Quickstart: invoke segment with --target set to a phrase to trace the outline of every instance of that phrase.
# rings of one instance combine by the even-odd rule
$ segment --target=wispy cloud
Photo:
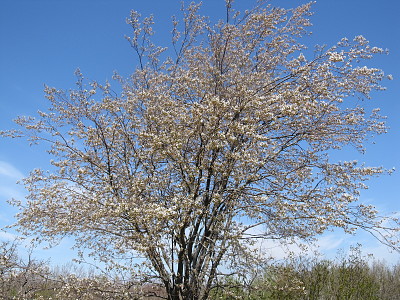
[[[17,199],[21,199],[25,197],[25,193],[23,191],[22,187],[20,187],[16,185],[4,185],[0,184],[0,197],[3,197],[7,199],[15,198]]]
[[[23,198],[24,194],[22,191],[22,187],[16,183],[20,179],[24,177],[24,174],[11,164],[4,161],[0,161],[0,198],[10,199],[11,198]]]
[[[285,241],[267,240],[261,240],[253,247],[260,251],[277,260],[284,260],[288,259],[290,255],[299,256],[306,256],[313,257],[317,254],[321,258],[336,259],[340,249],[349,255],[351,246],[355,246],[360,243],[362,255],[372,254],[375,260],[384,260],[391,265],[400,261],[400,257],[399,253],[392,251],[386,246],[380,243],[365,232],[359,232],[355,235],[344,234],[338,230],[333,232],[329,232],[317,238],[317,240],[312,244],[310,244],[305,248],[301,246],[301,242],[292,244],[285,243]],[[251,233],[256,234],[260,233],[261,228],[254,228]]]
[[[21,172],[16,168],[12,165],[4,161],[0,161],[0,175],[13,179],[20,179],[24,177],[23,173]]]
[[[400,263],[400,256],[399,252],[397,252],[382,244],[378,242],[374,243],[376,244],[370,244],[362,248],[362,251],[364,255],[372,254],[374,259],[379,261],[383,261],[391,265],[397,264]]]
[[[318,237],[314,242],[306,243],[298,240],[293,243],[283,240],[260,240],[255,244],[254,248],[257,249],[271,257],[278,260],[287,259],[289,255],[302,256],[312,256],[318,253],[322,254],[335,253],[339,249],[344,246],[346,239],[350,236],[343,234],[337,232],[333,233],[327,233]],[[263,229],[261,226],[255,227],[248,231],[249,234],[262,234]]]
[[[336,250],[342,245],[344,241],[344,237],[336,234],[328,234],[321,237],[317,240],[316,244],[319,250],[322,251]]]
[[[24,190],[22,186],[15,183],[20,179],[24,177],[24,175],[18,169],[11,164],[4,161],[0,161],[0,228],[10,224],[10,223],[14,223],[13,217],[17,211],[17,209],[7,204],[7,200],[9,200],[13,198],[22,200],[25,196]],[[0,237],[0,238],[4,238],[4,232]]]
[[[9,241],[13,241],[17,239],[17,235],[7,232],[3,231],[0,231],[0,241],[5,241],[3,240]]]

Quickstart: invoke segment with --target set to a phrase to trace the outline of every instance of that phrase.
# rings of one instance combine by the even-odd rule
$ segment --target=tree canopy
[[[226,1],[226,18],[214,24],[199,13],[200,5],[194,3],[182,8],[182,16],[173,18],[171,44],[169,48],[157,46],[152,40],[153,17],[143,18],[133,10],[127,20],[133,31],[128,40],[138,59],[138,67],[128,79],[114,74],[119,93],[108,82],[86,81],[78,69],[76,88],[67,91],[46,87],[45,92],[51,106],[36,117],[19,117],[16,121],[24,130],[3,132],[3,135],[26,136],[34,143],[49,142],[49,152],[53,157],[51,171],[33,170],[24,182],[29,192],[27,201],[13,201],[21,210],[18,216],[18,227],[24,234],[33,234],[50,241],[65,236],[75,236],[77,246],[91,250],[103,261],[117,268],[125,269],[142,280],[163,283],[169,299],[206,299],[220,277],[256,262],[260,257],[251,245],[259,239],[300,240],[307,241],[336,226],[350,233],[359,227],[369,231],[393,248],[397,248],[396,236],[397,228],[388,226],[389,219],[379,216],[374,207],[360,203],[358,197],[368,178],[386,172],[383,168],[366,166],[355,161],[333,161],[330,152],[350,146],[363,152],[366,139],[387,130],[378,109],[368,112],[356,98],[369,99],[371,91],[384,89],[380,83],[386,76],[382,70],[364,66],[365,61],[387,50],[372,46],[362,35],[350,40],[344,38],[331,48],[317,46],[313,52],[300,42],[308,32],[311,2],[293,9],[271,7],[262,1],[253,9],[243,12],[234,11],[231,1]]]

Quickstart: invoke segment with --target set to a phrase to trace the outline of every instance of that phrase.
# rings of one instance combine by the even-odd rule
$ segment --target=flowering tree
[[[360,35],[351,40],[343,39],[329,49],[318,46],[312,54],[300,41],[309,27],[310,3],[290,10],[273,8],[261,3],[253,9],[242,13],[236,12],[228,0],[226,18],[213,25],[198,13],[199,5],[192,4],[185,8],[181,19],[173,19],[171,50],[154,45],[151,40],[153,20],[132,12],[128,21],[134,33],[128,40],[139,58],[139,66],[128,80],[114,75],[121,87],[121,93],[114,92],[109,83],[86,82],[78,70],[77,88],[66,92],[47,86],[45,92],[52,107],[35,118],[21,117],[16,120],[25,130],[2,133],[14,136],[25,135],[33,142],[49,142],[52,157],[52,171],[34,170],[24,181],[29,192],[28,202],[13,202],[21,208],[18,218],[20,231],[50,240],[74,235],[78,246],[91,250],[105,262],[117,268],[124,268],[143,279],[163,283],[168,299],[206,299],[224,271],[233,271],[240,266],[239,256],[249,263],[257,257],[252,251],[251,243],[259,239],[308,240],[333,227],[339,227],[350,233],[359,227],[369,231],[394,248],[398,245],[389,235],[397,227],[386,227],[387,219],[379,217],[373,207],[357,202],[360,191],[369,177],[386,172],[381,168],[367,167],[354,161],[334,162],[329,155],[332,150],[350,146],[362,151],[365,139],[386,130],[377,109],[368,114],[355,98],[369,98],[370,91],[383,89],[379,83],[385,76],[381,70],[363,66],[363,61],[386,51],[372,46]],[[118,264],[120,257],[135,261],[134,257],[140,257],[136,264]]]

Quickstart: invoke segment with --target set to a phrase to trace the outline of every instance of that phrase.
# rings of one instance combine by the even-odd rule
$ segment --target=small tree
[[[18,244],[16,241],[12,242],[8,241],[2,241],[0,244],[0,291],[1,299],[7,300],[16,299],[37,299],[37,296],[41,295],[45,295],[52,292],[54,285],[50,270],[46,262],[35,259],[32,256],[32,251],[30,249],[26,259],[22,259],[19,255],[17,249]]]
[[[32,142],[49,142],[52,157],[52,171],[34,170],[24,182],[29,192],[28,202],[13,201],[21,210],[17,217],[20,231],[50,240],[65,236],[74,236],[78,246],[91,249],[104,261],[118,268],[124,268],[145,280],[162,283],[169,299],[206,299],[222,270],[232,271],[242,262],[252,262],[253,252],[251,243],[259,239],[308,240],[332,227],[339,227],[350,233],[358,227],[375,233],[387,244],[397,247],[384,233],[386,220],[379,217],[373,207],[357,203],[360,189],[365,188],[364,180],[384,172],[382,168],[368,167],[353,161],[335,162],[330,157],[331,150],[351,146],[362,152],[364,139],[386,131],[377,109],[368,114],[354,97],[369,98],[370,91],[383,89],[379,83],[385,76],[381,70],[363,66],[363,61],[385,50],[370,46],[365,38],[358,36],[351,40],[343,39],[331,48],[316,47],[313,56],[299,40],[309,28],[310,3],[293,9],[272,8],[263,2],[243,14],[232,9],[232,1],[227,0],[226,20],[213,25],[198,14],[199,4],[192,4],[183,9],[183,19],[173,18],[172,52],[152,44],[152,17],[142,19],[138,13],[132,12],[128,20],[134,34],[128,39],[139,59],[139,66],[128,80],[115,75],[122,88],[122,93],[114,93],[109,83],[86,82],[78,70],[77,88],[66,92],[47,86],[45,91],[51,107],[36,118],[20,117],[16,122],[26,130],[6,132],[2,135],[28,136]],[[129,258],[141,256],[138,265],[118,262],[121,257]]]

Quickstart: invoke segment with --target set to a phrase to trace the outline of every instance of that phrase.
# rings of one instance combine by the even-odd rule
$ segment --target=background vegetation
[[[216,283],[217,288],[212,290],[211,299],[244,299],[248,300],[265,299],[297,299],[318,300],[385,299],[390,300],[399,299],[400,291],[400,263],[391,266],[381,261],[375,261],[372,257],[362,256],[359,247],[353,247],[349,254],[340,253],[335,260],[320,259],[316,257],[299,256],[282,262],[271,261],[251,273],[247,273],[241,277],[237,275],[230,277],[223,282]],[[155,282],[151,284],[145,284],[109,273],[101,273],[71,264],[52,268],[48,262],[33,259],[31,251],[24,260],[17,254],[17,243],[2,242],[0,246],[0,291],[1,299],[83,299],[119,299],[166,299],[162,286]]]

